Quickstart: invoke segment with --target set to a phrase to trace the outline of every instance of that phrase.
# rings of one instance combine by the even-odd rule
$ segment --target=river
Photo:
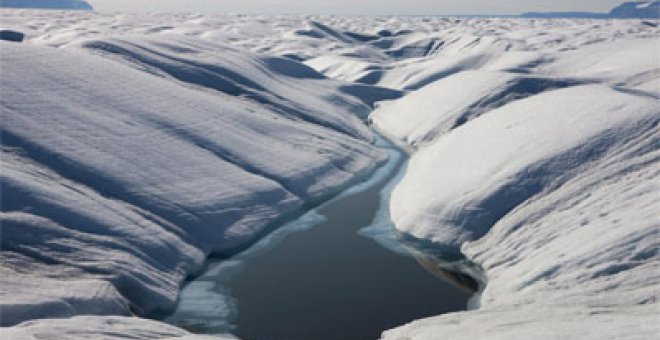
[[[424,317],[466,309],[469,294],[428,272],[399,245],[389,223],[387,205],[389,192],[398,179],[405,165],[405,155],[386,141],[380,141],[380,145],[391,153],[390,161],[373,175],[367,182],[356,186],[279,229],[242,253],[228,259],[211,259],[206,272],[183,287],[177,310],[166,321],[197,333],[209,334],[232,333],[245,340],[270,340],[283,339],[298,340],[377,339],[382,331]]]

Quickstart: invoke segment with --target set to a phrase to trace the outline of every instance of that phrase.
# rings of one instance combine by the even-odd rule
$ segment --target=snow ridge
[[[398,100],[382,103],[370,116],[370,121],[386,134],[416,148],[405,176],[393,192],[390,204],[394,225],[411,243],[442,250],[440,257],[459,253],[483,269],[485,285],[479,295],[479,308],[465,313],[448,314],[414,322],[382,334],[384,339],[431,339],[439,334],[454,339],[527,339],[531,336],[546,339],[652,338],[657,335],[657,288],[660,284],[658,222],[653,212],[660,210],[657,182],[660,167],[658,89],[656,36],[650,39],[601,40],[570,49],[542,48],[543,53],[505,54],[501,56],[474,56],[478,48],[454,55],[443,55],[443,68],[419,72],[427,79],[441,76]],[[480,59],[466,70],[464,61]],[[437,63],[431,58],[420,63]]]
[[[208,253],[227,251],[246,243],[280,218],[327,197],[384,160],[386,155],[371,145],[373,136],[356,115],[369,108],[353,96],[340,92],[341,82],[323,81],[321,76],[301,65],[290,75],[273,76],[275,68],[233,64],[226,67],[234,75],[260,75],[261,80],[240,84],[236,78],[222,79],[228,86],[243,87],[255,96],[239,96],[222,88],[213,93],[188,86],[187,76],[200,68],[193,62],[174,61],[185,72],[178,81],[138,69],[146,64],[126,65],[82,50],[11,44],[2,47],[3,78],[2,115],[3,172],[2,177],[2,326],[11,326],[30,319],[86,315],[149,315],[172,308],[182,279],[199,269]],[[146,48],[146,43],[131,50],[144,61],[156,54],[138,54]],[[237,60],[250,60],[249,54],[235,54]],[[313,112],[316,119],[306,119]]]

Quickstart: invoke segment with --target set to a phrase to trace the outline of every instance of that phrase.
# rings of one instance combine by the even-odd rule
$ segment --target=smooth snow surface
[[[182,279],[199,270],[209,252],[235,252],[281,220],[339,191],[383,162],[387,154],[374,145],[374,136],[364,123],[367,119],[386,135],[415,151],[406,174],[391,196],[391,216],[398,230],[410,239],[449,253],[460,253],[483,268],[487,283],[477,310],[425,319],[385,333],[384,338],[433,339],[438,334],[454,339],[495,338],[652,338],[658,334],[658,210],[660,61],[658,21],[629,20],[458,19],[414,17],[324,17],[102,13],[2,9],[2,29],[24,34],[23,43],[0,41],[2,156],[2,250],[0,266],[1,325],[0,336],[19,340],[57,333],[72,338],[154,338],[189,337],[189,332],[138,317],[173,308]]]
[[[146,315],[173,307],[179,286],[186,275],[199,269],[207,253],[229,251],[248,242],[275,221],[333,193],[382,162],[387,155],[370,144],[374,137],[359,117],[370,110],[361,100],[342,90],[350,84],[327,79],[298,62],[270,56],[258,56],[223,45],[189,40],[182,43],[170,38],[79,41],[78,47],[60,48],[8,43],[2,45],[2,139],[3,145],[2,200],[2,326],[10,326],[33,318],[66,317],[82,314],[105,315]]]
[[[465,313],[453,313],[423,320],[384,333],[384,339],[433,339],[441,336],[453,339],[518,339],[541,338],[601,339],[605,338],[648,339],[659,335],[657,298],[660,281],[658,218],[660,203],[658,183],[660,151],[658,125],[660,118],[659,66],[660,54],[658,36],[615,33],[607,36],[593,37],[612,27],[612,23],[594,24],[589,32],[572,35],[558,26],[539,36],[524,30],[509,32],[529,42],[521,51],[500,54],[492,49],[484,53],[477,47],[442,58],[428,58],[405,68],[427,65],[460,65],[448,71],[438,69],[442,76],[399,100],[381,103],[369,119],[386,134],[416,148],[405,176],[391,195],[391,216],[398,229],[416,242],[452,253],[460,253],[482,267],[487,285],[480,295],[479,309]],[[430,67],[415,74],[416,79],[434,79],[437,75]],[[555,37],[553,43],[537,45],[538,37]],[[463,71],[465,60],[479,60]],[[401,78],[407,88],[411,78]]]
[[[230,335],[219,335],[211,337],[207,336],[193,335],[183,330],[163,323],[140,318],[111,316],[106,317],[92,316],[77,316],[66,319],[42,319],[25,322],[17,326],[9,328],[0,328],[0,336],[4,339],[49,339],[53,338],[77,340],[100,339],[157,339],[196,340],[228,340],[237,339]]]
[[[416,153],[405,177],[394,191],[392,199],[392,217],[395,224],[417,238],[430,240],[441,244],[459,247],[463,242],[481,237],[499,220],[515,207],[538,194],[553,189],[560,189],[568,179],[594,166],[598,159],[607,153],[628,151],[630,142],[639,134],[651,134],[657,122],[658,104],[653,98],[638,97],[597,85],[587,85],[551,91],[506,105],[452,131]],[[648,147],[653,147],[652,140],[647,140]],[[434,178],[423,182],[422,178]]]

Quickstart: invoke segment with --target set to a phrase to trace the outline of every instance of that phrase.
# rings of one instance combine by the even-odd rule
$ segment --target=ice
[[[364,183],[363,185],[355,186],[345,191],[342,195],[354,193],[356,190],[360,190],[366,185],[371,185],[375,182],[381,181],[385,175],[392,172],[398,165],[400,168],[380,193],[380,204],[379,208],[376,212],[373,220],[369,225],[358,230],[358,234],[367,237],[371,238],[383,246],[393,251],[406,256],[410,256],[410,250],[405,247],[402,243],[399,235],[393,227],[389,206],[389,199],[394,189],[404,175],[407,167],[407,161],[405,160],[404,151],[394,146],[391,143],[387,142],[382,146],[388,149],[389,157],[388,163],[375,172],[368,182]]]
[[[459,246],[465,241],[479,238],[489,230],[493,224],[521,203],[540,193],[562,185],[566,178],[609,151],[632,140],[636,132],[642,134],[652,129],[657,119],[657,102],[649,98],[640,98],[596,85],[587,85],[552,91],[515,102],[490,112],[456,129],[418,151],[411,161],[406,175],[394,191],[391,204],[393,222],[400,228],[420,239],[429,239],[441,244]]]
[[[658,63],[658,51],[654,43],[642,40],[603,42],[599,44],[591,44],[579,49],[564,52],[556,62],[541,66],[538,73],[556,76],[565,76],[578,77],[589,80],[603,82],[621,89],[640,91],[647,95],[660,97],[660,89]]]
[[[370,115],[370,119],[377,128],[385,132],[391,137],[416,147],[429,143],[439,136],[491,110],[505,105],[506,103],[534,95],[547,90],[571,86],[580,83],[576,80],[553,78],[543,78],[511,73],[483,71],[465,71],[442,79],[411,93],[403,99],[389,102],[381,102],[378,108]]]
[[[382,191],[384,200],[392,190],[391,210],[381,208],[372,226],[360,232],[402,252],[393,237],[403,236],[461,257],[484,270],[485,283],[474,310],[428,318],[385,332],[384,338],[434,339],[438,334],[455,339],[652,338],[657,335],[658,239],[658,57],[658,24],[648,20],[545,20],[482,18],[203,15],[194,13],[139,14],[2,9],[2,30],[24,34],[20,44],[0,40],[2,129],[2,260],[0,264],[1,338],[32,339],[58,334],[66,338],[197,338],[182,329],[140,317],[170,311],[185,277],[198,274],[210,252],[232,253],[253,244],[245,257],[276,245],[279,237],[314,225],[314,211],[302,216],[303,224],[283,227],[258,242],[263,233],[367,177],[390,156],[385,171],[401,160],[366,127],[368,122],[413,154],[399,185]],[[211,311],[229,320],[235,316],[231,300],[202,276],[182,290],[204,310],[182,305],[170,319],[193,329],[197,315]],[[238,257],[210,269],[229,277],[242,266]],[[391,232],[391,217],[399,234]],[[228,325],[218,319],[218,330]]]
[[[260,255],[277,246],[279,242],[289,235],[309,229],[325,221],[325,217],[319,214],[315,210],[311,210],[292,221],[280,227],[261,239],[245,251],[227,260],[211,261],[203,274],[184,286],[181,292],[181,301],[171,315],[166,318],[166,322],[189,329],[202,328],[205,332],[222,333],[230,331],[235,324],[237,316],[236,303],[226,285],[243,269],[246,260]]]
[[[9,326],[36,317],[60,317],[84,314],[131,314],[147,315],[173,307],[180,284],[188,273],[197,271],[208,253],[226,251],[245,244],[279,218],[297,212],[304,204],[325,199],[382,162],[387,156],[370,144],[374,137],[357,116],[369,109],[360,100],[338,89],[345,84],[330,80],[322,82],[323,77],[301,65],[289,65],[274,57],[262,58],[248,66],[219,60],[214,70],[236,74],[223,80],[254,95],[240,97],[223,88],[200,88],[188,75],[205,71],[195,60],[169,61],[183,70],[178,80],[153,68],[168,66],[164,57],[151,63],[153,72],[144,72],[145,64],[88,53],[91,47],[62,49],[24,44],[8,44],[2,48],[2,105],[3,163],[2,184],[3,274],[2,326]],[[156,58],[145,43],[133,41],[123,57]],[[235,62],[255,60],[247,52],[235,56]],[[253,74],[259,81],[239,83]],[[67,284],[48,284],[50,278]],[[22,282],[41,282],[38,288]]]
[[[159,322],[141,318],[113,316],[77,316],[66,319],[40,319],[26,322],[14,327],[0,328],[0,337],[8,339],[46,339],[55,337],[75,340],[98,339],[165,339],[188,340],[228,340],[237,339],[230,335],[219,335],[209,336],[195,335],[176,327]]]
[[[395,189],[390,203],[392,218],[398,230],[428,247],[429,241],[445,253],[459,253],[482,268],[486,285],[478,296],[478,309],[423,319],[384,333],[383,339],[433,339],[439,334],[451,339],[553,339],[652,338],[660,333],[654,315],[657,311],[657,288],[660,284],[658,222],[654,212],[660,210],[658,188],[658,116],[657,34],[639,34],[626,40],[614,33],[610,39],[572,35],[570,28],[560,29],[561,21],[554,21],[555,27],[549,34],[533,36],[530,30],[509,31],[526,39],[528,51],[500,53],[491,49],[485,58],[478,47],[444,58],[442,62],[428,61],[401,66],[410,70],[418,64],[442,65],[415,73],[420,80],[441,76],[398,100],[380,103],[369,119],[387,135],[416,148],[403,179]],[[464,61],[474,57],[481,60],[463,71]],[[602,35],[601,25],[594,25],[588,35]],[[557,43],[547,44],[553,36]]]

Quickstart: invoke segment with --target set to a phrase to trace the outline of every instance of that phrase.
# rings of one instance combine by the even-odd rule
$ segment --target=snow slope
[[[369,109],[359,99],[340,91],[341,83],[323,80],[322,76],[300,64],[272,57],[258,59],[232,52],[239,64],[218,59],[213,68],[190,61],[171,60],[152,51],[142,53],[148,46],[125,43],[126,51],[119,52],[117,44],[94,42],[84,46],[132,60],[128,65],[78,49],[63,49],[8,43],[2,45],[2,142],[3,146],[2,199],[2,326],[11,326],[30,319],[87,315],[146,315],[173,307],[180,283],[186,275],[199,269],[207,253],[229,251],[246,243],[278,219],[332,194],[385,159],[385,153],[371,146],[373,136],[356,115]],[[201,72],[208,83],[199,88],[193,85]],[[177,66],[183,73],[168,74]],[[232,93],[236,87],[244,92]]]
[[[386,156],[371,144],[374,136],[364,124],[373,103],[378,107],[367,119],[385,134],[414,148],[410,167],[391,199],[391,215],[399,231],[414,243],[446,253],[461,253],[484,270],[486,282],[479,309],[421,320],[384,333],[385,338],[433,339],[439,334],[457,338],[651,338],[657,334],[658,240],[658,106],[658,26],[641,20],[553,20],[398,17],[259,16],[180,14],[139,14],[0,10],[2,27],[26,34],[24,43],[0,42],[2,127],[2,256],[0,264],[1,325],[0,337],[36,338],[56,332],[66,337],[190,338],[188,332],[134,316],[170,309],[185,276],[199,269],[207,253],[235,251],[280,219],[330,195],[368,172]]]
[[[416,153],[411,162],[407,173],[394,192],[391,203],[393,222],[400,228],[418,238],[458,247],[465,241],[480,238],[499,220],[515,207],[538,194],[562,185],[574,170],[579,172],[605,154],[614,153],[639,134],[651,133],[657,122],[657,102],[651,98],[640,98],[596,85],[590,85],[552,91],[513,103],[492,111],[458,128]]]
[[[459,252],[482,268],[485,287],[478,298],[479,309],[421,320],[384,333],[383,339],[432,339],[440,336],[455,339],[520,339],[539,338],[604,339],[651,339],[659,335],[657,298],[660,285],[658,218],[660,196],[657,183],[660,172],[660,107],[658,103],[658,35],[623,38],[619,35],[568,48],[543,48],[517,55],[504,53],[500,57],[484,59],[467,70],[444,71],[440,78],[398,100],[383,103],[370,115],[370,121],[388,135],[416,148],[406,174],[391,196],[390,208],[394,225],[413,245],[440,250],[440,256]],[[441,63],[452,66],[482,53],[476,50],[445,57]],[[526,65],[509,68],[520,56],[538,58]],[[569,35],[558,29],[550,34]],[[427,68],[425,77],[436,76]]]
[[[464,71],[439,80],[411,93],[402,100],[381,103],[378,109],[371,117],[372,123],[378,128],[387,132],[390,136],[404,141],[413,146],[419,146],[427,143],[439,136],[491,110],[502,106],[509,102],[536,94],[551,89],[564,87],[579,83],[578,80],[536,77],[523,74],[485,71]]]
[[[635,105],[621,103],[617,110],[592,111],[593,116],[618,114],[637,116],[629,121],[622,119],[631,129],[613,126],[596,145],[589,143],[580,145],[589,156],[563,155],[564,160],[575,164],[568,168],[545,170],[544,176],[535,178],[534,171],[523,170],[524,176],[514,176],[507,190],[501,190],[500,199],[503,194],[525,189],[526,184],[549,177],[554,183],[519,204],[493,223],[486,234],[476,241],[463,243],[461,250],[469,258],[482,266],[487,275],[487,284],[481,296],[479,309],[465,313],[441,316],[415,322],[384,334],[385,339],[427,339],[438,333],[453,338],[525,339],[533,336],[543,338],[606,339],[653,339],[659,334],[657,295],[660,282],[658,222],[658,161],[657,102],[652,107],[652,115],[641,119],[632,109],[640,109]],[[443,222],[425,230],[428,236],[444,243],[447,239]],[[456,235],[476,237],[486,230],[474,230],[473,225],[467,225]],[[626,95],[611,93],[613,100],[632,100]],[[496,111],[487,115],[503,117],[507,112]],[[395,193],[393,205],[406,193]],[[572,131],[574,120],[569,119],[564,124],[572,126],[565,131]],[[474,185],[460,188],[467,191],[474,190]],[[485,153],[493,149],[486,147]]]

